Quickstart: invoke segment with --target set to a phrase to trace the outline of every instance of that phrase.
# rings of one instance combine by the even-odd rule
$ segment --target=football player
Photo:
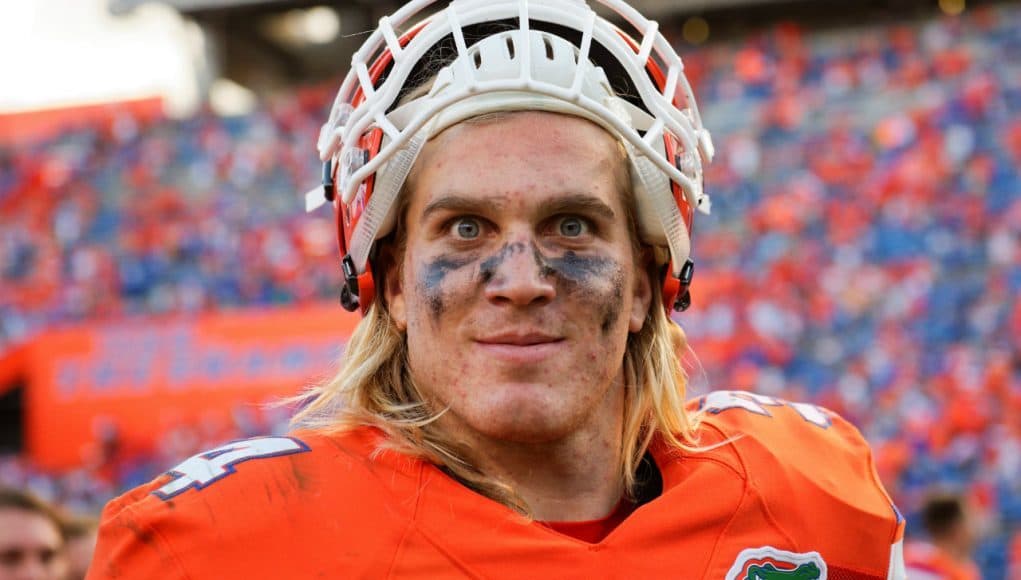
[[[309,207],[329,201],[336,213],[344,277],[342,303],[365,316],[348,344],[338,376],[309,393],[290,436],[242,440],[193,457],[151,483],[111,502],[105,511],[92,578],[530,577],[827,578],[848,580],[903,577],[899,546],[904,525],[876,476],[868,447],[854,427],[824,409],[741,392],[718,391],[686,404],[684,374],[675,352],[685,341],[669,314],[688,307],[693,269],[689,238],[694,213],[710,211],[701,175],[714,153],[680,60],[655,24],[619,0],[455,0],[449,3],[415,0],[382,21],[357,54],[318,141],[324,183],[308,196]],[[617,14],[626,31],[599,16],[596,4]]]

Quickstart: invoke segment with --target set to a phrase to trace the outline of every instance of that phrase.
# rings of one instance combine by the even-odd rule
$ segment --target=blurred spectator
[[[909,578],[920,580],[979,580],[980,574],[976,565],[971,559],[971,554],[975,544],[974,523],[969,516],[962,498],[954,495],[936,495],[926,500],[922,514],[924,527],[928,535],[928,541],[918,540],[910,542],[905,546],[905,561]]]
[[[1008,570],[1009,578],[1014,579],[1021,578],[1021,531],[1015,532],[1009,548],[1009,557]]]
[[[67,518],[64,524],[64,535],[66,539],[66,548],[68,563],[68,572],[65,580],[84,580],[93,556],[97,538],[98,519],[90,517]]]
[[[68,570],[66,547],[61,518],[53,508],[33,495],[13,489],[0,488],[0,580],[63,580]]]

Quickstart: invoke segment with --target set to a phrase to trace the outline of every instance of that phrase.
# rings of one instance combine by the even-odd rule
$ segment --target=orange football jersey
[[[266,437],[232,443],[190,459],[150,483],[113,500],[104,511],[99,542],[89,578],[399,578],[722,578],[863,580],[902,577],[899,548],[904,524],[876,477],[867,444],[853,426],[821,408],[746,393],[723,391],[692,401],[692,408],[703,410],[698,452],[680,452],[656,442],[649,451],[662,479],[662,493],[637,508],[598,543],[588,543],[554,531],[464,487],[432,464],[391,452],[374,453],[382,433],[368,428],[334,434],[299,431],[288,437]]]

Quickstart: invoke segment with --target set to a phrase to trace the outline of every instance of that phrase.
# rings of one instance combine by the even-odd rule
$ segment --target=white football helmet
[[[379,27],[353,56],[352,68],[339,91],[317,145],[324,167],[322,185],[305,196],[309,211],[327,201],[334,203],[345,278],[341,302],[348,310],[367,310],[375,294],[370,258],[374,242],[392,231],[397,197],[423,145],[442,130],[468,118],[496,111],[542,110],[576,115],[598,123],[622,142],[628,153],[641,239],[653,248],[664,269],[663,297],[666,308],[686,309],[693,265],[690,259],[690,235],[694,209],[709,213],[709,199],[703,190],[703,164],[711,161],[714,147],[701,119],[680,59],[654,23],[620,0],[597,0],[634,28],[631,35],[601,17],[584,0],[413,0],[391,16],[380,19]],[[438,3],[443,8],[424,19],[415,17]],[[432,86],[419,87],[432,78]]]

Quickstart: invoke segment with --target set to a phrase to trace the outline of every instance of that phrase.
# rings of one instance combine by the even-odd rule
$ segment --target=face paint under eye
[[[609,258],[592,256],[578,256],[574,251],[566,251],[562,257],[546,259],[547,263],[564,278],[577,282],[585,282],[595,277],[607,277],[612,271],[617,262]]]
[[[475,261],[473,257],[454,259],[442,256],[424,266],[424,271],[420,279],[420,284],[434,318],[438,318],[444,309],[442,284],[448,274],[454,271],[461,269]]]
[[[444,256],[442,256],[426,265],[423,280],[425,286],[429,289],[438,288],[448,274],[453,271],[459,270],[474,261],[474,258],[459,258],[455,259]]]
[[[567,251],[562,257],[547,260],[555,271],[565,280],[587,295],[588,299],[598,304],[597,308],[601,318],[600,329],[604,334],[609,332],[622,314],[624,273],[619,264],[610,258],[587,256],[578,256],[575,252]]]
[[[542,254],[537,247],[533,244],[532,248],[535,262],[540,271],[539,273],[541,277],[548,277],[557,273],[557,271]]]
[[[520,242],[503,245],[497,254],[486,259],[480,264],[479,275],[482,283],[487,283],[492,280],[496,272],[507,258],[519,252],[525,251],[525,245]]]
[[[614,322],[620,318],[622,312],[624,275],[623,270],[617,269],[611,276],[613,288],[612,299],[606,301],[603,306],[602,311],[603,319],[600,327],[604,334],[608,333],[612,328]]]
[[[583,295],[587,301],[591,302],[601,318],[600,329],[605,333],[609,332],[620,317],[622,310],[624,275],[623,270],[617,262],[610,258],[594,256],[580,256],[572,251],[565,252],[563,256],[556,258],[546,258],[536,245],[532,244],[533,257],[541,278],[556,275],[569,287],[568,292],[580,292],[579,297]],[[497,254],[486,259],[480,264],[479,273],[480,282],[485,284],[492,280],[496,272],[506,259],[514,254],[525,250],[524,243],[504,244]]]

